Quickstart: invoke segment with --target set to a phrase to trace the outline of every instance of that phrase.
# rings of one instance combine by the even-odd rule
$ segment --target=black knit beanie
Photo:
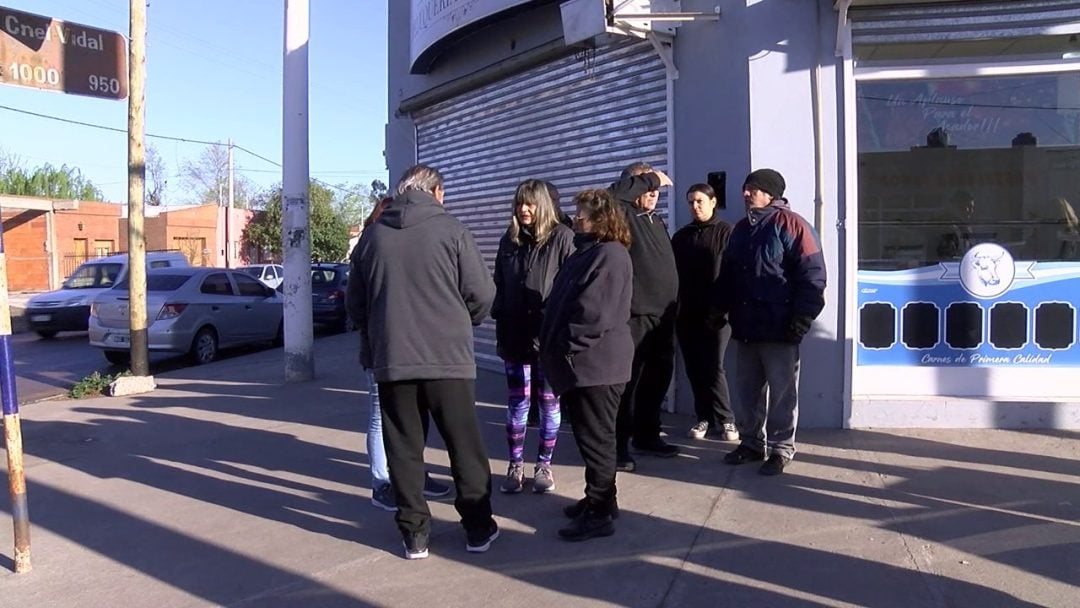
[[[743,190],[750,188],[754,188],[772,195],[775,199],[783,196],[786,186],[783,176],[777,171],[770,169],[759,169],[749,174],[746,178],[743,185]]]

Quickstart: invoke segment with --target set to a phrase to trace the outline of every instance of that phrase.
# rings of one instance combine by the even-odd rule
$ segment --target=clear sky
[[[282,72],[284,0],[150,0],[148,7],[146,133],[211,141],[233,139],[238,145],[280,163],[282,155]],[[311,26],[309,59],[310,167],[313,177],[331,183],[370,183],[372,179],[387,180],[383,155],[386,114],[387,3],[382,0],[310,0]],[[126,135],[53,121],[0,109],[0,149],[20,159],[27,168],[46,163],[79,167],[113,201],[126,202]],[[0,105],[104,126],[126,128],[127,102],[86,97],[0,85]],[[0,0],[5,7],[128,34],[128,0]],[[182,161],[196,157],[205,146],[150,138],[146,141],[158,149],[171,176],[166,201],[187,202],[178,175]],[[280,168],[239,151],[234,156],[239,171],[263,188],[281,181]]]

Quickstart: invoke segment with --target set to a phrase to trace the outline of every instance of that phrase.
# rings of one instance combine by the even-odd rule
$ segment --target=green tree
[[[380,180],[374,180],[368,185],[340,185],[336,187],[345,193],[335,198],[335,209],[348,226],[356,226],[361,224],[382,197],[387,195],[387,185]]]
[[[337,212],[335,208],[334,193],[328,188],[316,182],[310,182],[309,189],[310,221],[312,257],[314,261],[336,261],[344,259],[348,249],[349,234],[348,225]],[[283,251],[282,236],[282,212],[281,189],[276,187],[261,203],[261,211],[245,230],[243,237],[246,243],[269,251],[276,257],[280,257]]]
[[[58,168],[50,164],[45,164],[30,170],[23,168],[11,156],[5,156],[0,162],[0,193],[16,195],[90,201],[104,201],[102,192],[76,168],[65,164]]]

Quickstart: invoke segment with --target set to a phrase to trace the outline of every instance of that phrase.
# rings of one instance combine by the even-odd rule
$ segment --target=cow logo
[[[972,296],[982,299],[995,298],[1005,293],[1012,285],[1016,277],[1014,260],[1006,249],[994,243],[982,243],[971,247],[961,259],[959,271],[961,285]]]

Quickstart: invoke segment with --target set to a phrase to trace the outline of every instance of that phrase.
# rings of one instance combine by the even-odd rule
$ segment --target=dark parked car
[[[314,263],[311,268],[312,309],[314,322],[333,327],[340,331],[350,331],[353,327],[345,308],[345,295],[349,272],[349,265],[341,263]]]

